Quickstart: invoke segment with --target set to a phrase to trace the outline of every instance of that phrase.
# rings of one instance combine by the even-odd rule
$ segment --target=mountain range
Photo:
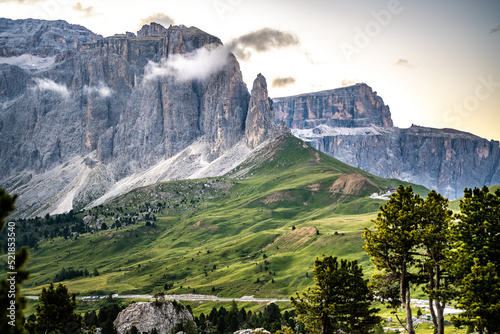
[[[472,134],[452,129],[438,129],[414,125],[406,129],[394,127],[389,108],[377,94],[367,84],[361,83],[353,86],[295,96],[273,99],[276,123],[284,122],[294,135],[302,139],[317,149],[353,166],[385,178],[395,178],[422,185],[430,189],[434,189],[452,200],[462,197],[464,188],[486,185],[495,185],[500,183],[500,145],[498,141],[489,141]]]
[[[4,56],[0,61],[0,113],[0,178],[2,186],[21,195],[17,204],[22,215],[31,216],[66,212],[86,205],[111,191],[120,192],[142,185],[173,179],[219,175],[232,169],[260,144],[278,133],[273,121],[272,109],[264,77],[259,74],[249,94],[235,57],[228,53],[222,67],[202,80],[196,77],[181,79],[176,71],[165,66],[166,60],[186,61],[198,50],[209,52],[222,46],[220,40],[194,27],[172,26],[167,29],[155,23],[143,27],[136,35],[130,33],[102,39],[85,28],[58,21],[18,20],[1,19],[0,48]]]
[[[314,147],[348,164],[386,178],[396,178],[422,184],[453,199],[461,196],[463,188],[500,183],[499,143],[451,129],[440,130],[420,127],[400,129],[393,126],[389,108],[369,86],[362,84],[333,90],[290,97],[269,99],[265,77],[258,75],[250,91],[243,81],[238,61],[219,39],[195,27],[171,26],[167,28],[155,23],[147,24],[136,34],[128,32],[109,37],[102,37],[81,26],[56,21],[0,19],[0,186],[20,195],[17,205],[19,217],[30,217],[67,212],[97,205],[138,187],[163,181],[218,176],[228,173],[280,134],[289,131]]]

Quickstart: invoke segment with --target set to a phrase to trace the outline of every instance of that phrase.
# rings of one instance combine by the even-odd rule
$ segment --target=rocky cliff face
[[[47,21],[31,19],[21,20],[13,20],[4,18],[0,18],[0,56],[8,57],[11,56],[18,56],[24,54],[28,54],[40,56],[53,56],[69,50],[74,50],[84,44],[90,44],[102,38],[102,36],[96,34],[82,26],[70,24],[65,21]]]
[[[175,329],[188,328],[197,329],[192,316],[189,312],[181,303],[164,302],[154,303],[141,302],[139,303],[133,303],[119,313],[114,324],[119,334],[124,334],[134,326],[139,330],[139,333],[150,333],[154,327],[158,333],[171,333]]]
[[[17,55],[0,59],[0,185],[21,195],[17,203],[20,210],[28,210],[28,215],[54,213],[70,210],[102,195],[119,180],[152,167],[166,159],[173,158],[191,145],[198,144],[194,159],[201,155],[200,168],[229,152],[241,141],[253,148],[273,134],[265,129],[274,127],[273,122],[259,124],[262,128],[245,129],[251,97],[243,81],[238,62],[230,53],[223,68],[199,79],[181,80],[166,67],[171,57],[182,57],[205,47],[215,48],[221,44],[220,40],[194,27],[172,26],[167,29],[157,24],[144,26],[136,37],[131,33],[102,38],[79,26],[70,25],[63,21],[1,20],[2,31],[0,47],[4,55]],[[26,36],[31,36],[29,41],[14,49],[9,32],[26,29]],[[46,31],[59,33],[64,37],[51,38],[47,37]],[[253,100],[261,99],[265,85]],[[52,204],[39,206],[39,202],[52,202]],[[190,176],[173,173],[170,177]]]
[[[278,120],[283,120],[290,129],[309,129],[324,124],[333,127],[360,127],[372,125],[384,127],[390,127],[393,125],[390,113],[389,107],[384,104],[382,99],[365,84],[357,84],[353,86],[337,89],[282,98],[274,98],[274,112]]]
[[[366,85],[357,85],[330,91],[278,99],[274,100],[275,109],[282,111],[275,113],[277,122],[284,120],[292,129],[293,134],[307,142],[314,147],[348,164],[385,178],[395,178],[423,185],[430,189],[434,189],[451,199],[462,198],[464,187],[500,184],[500,150],[498,141],[489,141],[470,134],[450,129],[437,129],[415,126],[408,129],[393,128],[388,108],[378,96]],[[328,103],[316,101],[343,101],[341,108],[352,112],[342,113]],[[362,119],[356,118],[362,106]],[[346,99],[351,94],[360,96]]]

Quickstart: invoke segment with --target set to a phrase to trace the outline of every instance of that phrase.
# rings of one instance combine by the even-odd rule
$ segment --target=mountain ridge
[[[219,39],[195,27],[175,26],[161,29],[158,24],[144,26],[139,37],[128,34],[94,39],[85,44],[76,38],[74,45],[53,45],[51,37],[38,33],[39,29],[52,31],[64,26],[69,36],[78,35],[82,28],[59,21],[38,21],[8,20],[2,22],[34,29],[26,32],[25,36],[36,35],[35,42],[54,47],[53,53],[45,50],[43,54],[58,54],[49,65],[38,62],[37,66],[24,69],[12,63],[10,57],[0,59],[0,90],[3,86],[7,92],[0,101],[0,182],[8,191],[19,193],[18,210],[41,215],[60,212],[59,208],[79,207],[101,196],[116,182],[135,173],[141,172],[175,156],[200,140],[204,143],[203,159],[210,163],[226,153],[242,141],[254,148],[279,132],[273,122],[262,121],[274,119],[264,77],[258,77],[259,87],[252,97],[243,81],[238,62],[230,52],[226,54],[225,62],[214,71],[201,75],[195,72],[191,78],[178,77],[183,71],[170,67],[187,60],[206,61],[222,44]],[[259,108],[251,108],[255,122],[246,124],[250,103]],[[68,205],[69,198],[73,198],[72,206]],[[41,186],[53,182],[53,187]],[[62,177],[57,176],[58,169]]]
[[[292,133],[319,150],[353,166],[385,178],[396,178],[423,185],[430,189],[434,189],[452,200],[462,196],[464,188],[500,183],[500,145],[498,141],[489,141],[478,136],[454,129],[438,129],[413,125],[406,129],[395,127],[390,119],[390,112],[379,96],[365,83],[347,87],[274,99],[276,123],[284,122],[292,129]],[[353,90],[361,91],[354,100],[349,96]],[[372,116],[362,118],[363,112]],[[318,108],[318,104],[325,106]]]
[[[265,77],[258,74],[250,93],[243,80],[237,59],[223,48],[221,40],[195,27],[171,26],[167,28],[155,23],[143,26],[137,35],[129,32],[108,37],[100,36],[83,27],[62,21],[18,20],[1,19],[0,24],[0,50],[10,50],[13,38],[21,46],[0,59],[0,185],[20,195],[17,215],[27,217],[86,207],[129,190],[135,185],[172,179],[222,175],[263,143],[288,130],[314,147],[354,166],[386,178],[397,178],[418,183],[437,190],[452,199],[460,196],[463,187],[500,182],[498,142],[489,142],[452,130],[437,131],[420,127],[401,129],[394,127],[389,108],[371,87],[365,84],[275,99],[269,99]],[[181,77],[182,69],[176,68],[176,60],[207,60],[215,51],[224,64],[211,63],[217,71]],[[12,36],[20,29],[26,29],[26,35]],[[158,172],[164,166],[172,170]],[[174,168],[172,161],[177,161],[179,168]],[[56,37],[64,33],[69,39]]]

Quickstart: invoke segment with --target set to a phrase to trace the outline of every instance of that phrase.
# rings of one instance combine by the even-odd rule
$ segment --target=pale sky
[[[363,82],[372,87],[390,108],[395,126],[404,128],[413,124],[438,128],[450,127],[473,133],[487,139],[500,140],[500,1],[496,0],[369,0],[164,0],[160,1],[146,0],[0,0],[0,17],[13,18],[62,19],[75,24],[80,24],[97,33],[107,36],[128,31],[136,32],[145,21],[153,20],[168,26],[169,22],[196,27],[218,37],[226,44],[239,37],[268,27],[292,37],[295,42],[258,52],[254,50],[249,57],[239,59],[244,79],[250,89],[255,76],[260,72],[267,78],[270,97],[277,97],[336,88],[356,82]],[[272,85],[275,78],[281,78],[282,86]]]

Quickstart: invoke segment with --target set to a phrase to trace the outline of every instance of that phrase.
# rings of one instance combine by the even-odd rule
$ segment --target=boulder
[[[174,301],[163,301],[161,302],[144,302],[134,303],[130,305],[125,309],[120,312],[114,322],[114,324],[119,334],[124,334],[134,326],[138,329],[140,333],[145,332],[150,332],[154,327],[160,333],[170,333],[175,329],[179,331],[189,332],[197,328],[190,313],[183,305]]]

